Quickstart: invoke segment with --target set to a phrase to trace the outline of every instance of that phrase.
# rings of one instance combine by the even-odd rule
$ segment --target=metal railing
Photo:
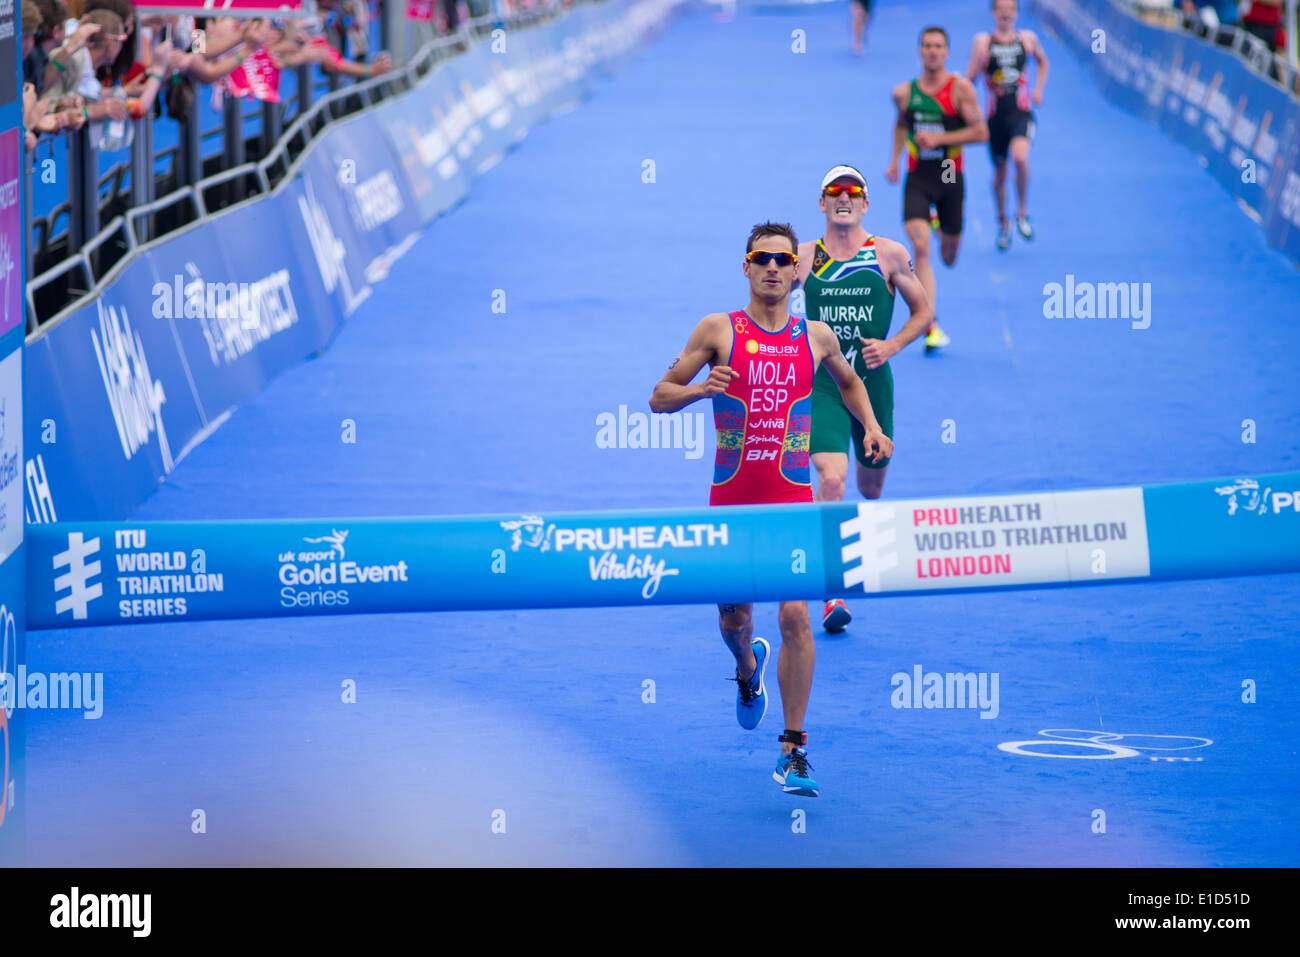
[[[1287,49],[1281,53],[1273,53],[1267,44],[1245,29],[1236,25],[1221,25],[1211,28],[1199,20],[1190,20],[1181,11],[1178,0],[1174,0],[1169,4],[1136,0],[1117,0],[1121,5],[1149,23],[1154,16],[1156,25],[1184,29],[1218,46],[1229,49],[1239,57],[1256,73],[1290,91],[1293,95],[1300,96],[1300,67],[1296,63],[1295,42],[1297,29],[1295,0],[1286,0],[1283,7],[1288,39]]]
[[[456,33],[425,42],[408,63],[385,74],[318,93],[330,85],[313,79],[308,67],[298,67],[298,88],[294,98],[278,103],[261,103],[246,112],[242,99],[225,96],[222,125],[200,131],[197,100],[181,129],[179,144],[153,152],[153,116],[136,120],[130,160],[118,163],[102,174],[97,172],[97,154],[90,143],[88,126],[68,136],[69,199],[38,218],[31,215],[33,165],[29,156],[24,163],[24,188],[29,218],[26,295],[28,343],[95,297],[138,253],[223,211],[266,196],[291,177],[307,148],[330,124],[412,89],[430,70],[498,27],[518,29],[555,19],[569,8],[556,5],[499,16],[488,15],[462,21]],[[218,153],[203,155],[203,142],[219,138],[222,145]],[[245,122],[260,117],[259,131],[250,137],[245,131]],[[68,227],[56,234],[54,227],[66,214]]]
[[[1192,30],[1216,45],[1230,49],[1248,64],[1253,71],[1270,80],[1281,85],[1294,94],[1300,96],[1300,71],[1294,63],[1288,61],[1285,55],[1272,52],[1266,44],[1253,34],[1235,25],[1226,26],[1220,25],[1212,31]]]

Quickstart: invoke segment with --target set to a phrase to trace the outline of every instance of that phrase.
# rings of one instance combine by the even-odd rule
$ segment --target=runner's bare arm
[[[864,446],[873,449],[872,462],[878,463],[893,455],[893,443],[882,431],[873,411],[868,393],[861,379],[857,376],[841,354],[837,337],[825,323],[814,321],[807,323],[810,338],[814,345],[815,355],[825,367],[837,385],[847,408],[863,426],[865,431]]]
[[[965,124],[959,129],[937,133],[920,132],[915,135],[916,144],[923,149],[942,147],[960,146],[987,141],[989,136],[987,125],[972,84],[962,77],[954,77],[952,99],[953,105]]]
[[[891,183],[897,182],[898,174],[898,160],[906,144],[907,130],[906,106],[908,96],[909,84],[902,84],[893,90],[892,96],[896,109],[896,118],[892,133],[892,149],[890,162],[885,173],[886,180]]]
[[[1042,46],[1041,42],[1033,31],[1023,31],[1022,34],[1028,38],[1029,42],[1028,52],[1033,56],[1037,64],[1036,80],[1032,95],[1035,105],[1041,105],[1043,91],[1046,85],[1049,69],[1049,61]]]
[[[976,35],[973,42],[970,61],[966,73],[967,80],[972,82],[982,73],[986,70],[989,54],[990,35],[986,33],[981,33]]]
[[[965,145],[987,141],[989,137],[988,127],[983,113],[979,106],[975,89],[969,80],[958,77],[954,83],[954,104],[966,125],[961,129],[935,135],[934,139],[938,145],[950,146]]]
[[[650,409],[656,413],[676,411],[699,399],[710,397],[723,391],[736,373],[726,365],[716,365],[711,369],[708,379],[701,383],[691,385],[691,381],[705,364],[722,361],[720,357],[729,328],[727,314],[715,313],[705,317],[693,331],[685,348],[670,364],[666,373],[654,389],[649,401]]]
[[[895,291],[900,294],[910,309],[910,317],[896,335],[887,340],[893,348],[891,354],[895,354],[916,339],[925,334],[934,318],[933,308],[922,284],[915,274],[914,265],[905,247],[896,241],[877,237],[878,259],[887,279]]]

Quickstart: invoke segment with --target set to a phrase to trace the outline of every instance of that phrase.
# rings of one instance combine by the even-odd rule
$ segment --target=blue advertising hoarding
[[[1119,105],[1155,123],[1199,156],[1213,176],[1262,223],[1270,243],[1300,262],[1300,102],[1279,85],[1250,69],[1237,55],[1183,30],[1162,28],[1142,21],[1109,0],[1030,0],[1033,13],[1047,24],[1090,70],[1103,93]]]
[[[62,521],[101,515],[126,498],[146,498],[172,467],[187,438],[199,431],[202,422],[175,342],[167,325],[149,318],[147,264],[133,264],[136,282],[117,285],[99,300],[73,314],[27,348],[28,400],[25,408],[29,481],[36,472],[44,489],[40,500],[28,501],[28,521],[42,521],[49,510]],[[139,306],[125,307],[122,295],[135,287]]]

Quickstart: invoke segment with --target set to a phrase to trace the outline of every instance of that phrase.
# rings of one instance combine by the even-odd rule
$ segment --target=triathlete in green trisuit
[[[895,88],[892,95],[898,112],[893,132],[893,148],[885,179],[892,183],[898,178],[898,159],[905,145],[908,152],[908,172],[904,187],[903,217],[905,229],[913,244],[917,275],[925,287],[931,305],[937,309],[934,273],[930,254],[931,208],[937,212],[940,240],[940,258],[949,268],[956,263],[963,225],[964,181],[961,146],[988,140],[988,130],[971,82],[948,72],[944,66],[948,52],[948,37],[942,27],[927,27],[920,35],[920,53],[924,69],[921,76]],[[927,354],[948,344],[948,338],[935,320],[925,342]]]
[[[823,178],[819,205],[827,220],[823,239],[799,245],[798,280],[803,283],[807,319],[826,322],[837,336],[842,354],[866,387],[874,411],[886,435],[893,438],[893,379],[887,360],[925,332],[934,315],[905,247],[896,241],[868,234],[861,223],[869,204],[864,176],[851,166],[835,166]],[[873,465],[870,450],[863,447],[863,430],[844,405],[834,381],[823,371],[815,377],[812,398],[811,460],[818,474],[818,501],[838,501],[844,497],[848,470],[848,449],[851,441],[856,459],[856,482],[864,498],[880,498],[888,460]],[[851,618],[842,600],[827,601],[822,622],[828,631],[841,631]],[[910,310],[910,318],[895,337],[889,337],[895,291],[901,293]]]

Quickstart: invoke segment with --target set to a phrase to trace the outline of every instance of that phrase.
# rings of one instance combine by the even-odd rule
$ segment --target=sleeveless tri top
[[[805,320],[791,316],[781,330],[772,333],[758,326],[744,311],[730,313],[734,341],[727,363],[737,374],[724,392],[712,397],[718,444],[710,505],[813,502],[809,465],[809,445],[814,358]]]

